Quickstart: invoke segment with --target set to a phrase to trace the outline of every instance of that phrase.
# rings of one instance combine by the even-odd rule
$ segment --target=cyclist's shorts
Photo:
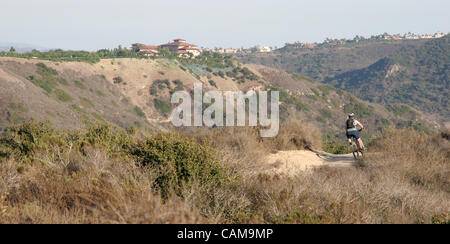
[[[349,139],[353,137],[357,139],[361,138],[360,137],[359,131],[355,130],[356,131],[347,131],[346,134],[347,138],[349,138]]]

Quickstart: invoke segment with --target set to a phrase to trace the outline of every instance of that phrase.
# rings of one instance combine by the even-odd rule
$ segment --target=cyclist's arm
[[[358,121],[357,122],[357,123],[360,127],[362,131],[363,128],[364,130],[364,126],[362,125],[363,124]]]

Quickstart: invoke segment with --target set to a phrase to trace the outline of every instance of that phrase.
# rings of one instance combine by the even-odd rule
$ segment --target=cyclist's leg
[[[347,140],[350,145],[352,144],[351,137],[352,139],[353,135],[347,131],[346,134]]]
[[[358,131],[355,131],[354,134],[354,136],[357,141],[359,147],[362,151],[364,149],[363,147],[362,138],[361,140],[360,135]]]
[[[359,147],[361,150],[365,150],[364,149],[363,143],[361,138],[359,138],[357,139]]]

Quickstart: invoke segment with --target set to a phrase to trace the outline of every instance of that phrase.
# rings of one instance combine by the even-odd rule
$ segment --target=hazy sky
[[[265,45],[282,47],[284,43],[296,41],[321,42],[327,37],[334,38],[351,38],[356,35],[369,36],[386,32],[391,33],[433,33],[439,31],[450,32],[450,0],[444,0],[312,0],[306,1],[284,0],[126,0],[0,0],[0,42],[27,43],[52,48],[96,50],[102,48],[112,48],[119,45],[128,46],[132,43],[139,42],[150,44],[160,44],[179,37],[203,47],[247,47],[257,45]]]

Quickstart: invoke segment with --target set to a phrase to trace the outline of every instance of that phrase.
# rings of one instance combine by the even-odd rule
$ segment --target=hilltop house
[[[166,44],[163,44],[158,47],[163,48],[168,48],[170,52],[178,54],[181,56],[185,56],[187,57],[191,55],[195,57],[196,56],[200,55],[200,52],[196,45],[192,44],[186,43],[186,40],[182,39],[175,39],[174,41]]]
[[[267,46],[254,46],[256,47],[252,48],[253,51],[258,53],[262,53],[271,52],[272,50],[272,48]]]
[[[286,43],[285,46],[289,48],[294,48],[298,49],[303,48],[313,48],[317,46],[317,44],[315,43],[299,42],[296,42],[292,43]]]
[[[140,53],[146,56],[154,56],[158,54],[159,54],[159,47],[157,46],[151,45],[147,45],[140,43],[134,43],[136,44],[132,44],[132,49],[136,51],[138,53]]]
[[[193,44],[186,43],[185,39],[175,39],[174,41],[166,44],[158,45],[160,46],[152,45],[147,45],[139,43],[132,44],[132,49],[136,52],[143,55],[148,56],[156,56],[160,54],[160,49],[167,48],[170,52],[178,54],[179,56],[188,57],[192,56],[194,57],[200,55],[200,50]]]

